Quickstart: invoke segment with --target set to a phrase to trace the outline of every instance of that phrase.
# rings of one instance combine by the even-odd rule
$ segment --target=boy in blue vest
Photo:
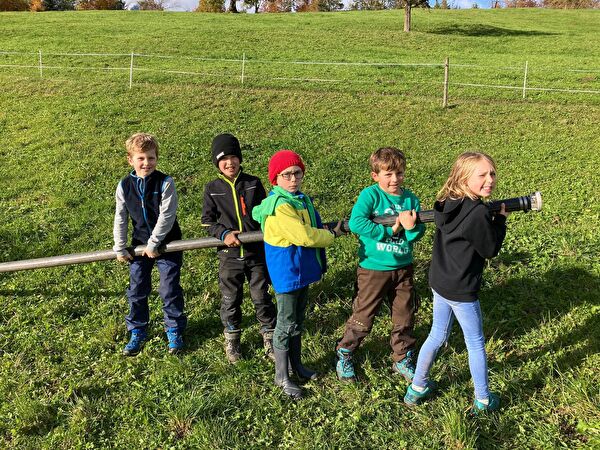
[[[181,238],[181,233],[176,217],[178,200],[173,179],[156,169],[158,157],[158,143],[153,135],[145,133],[135,133],[126,142],[127,155],[128,162],[133,168],[129,175],[120,181],[116,191],[116,208],[113,232],[115,244],[113,249],[117,254],[117,261],[130,263],[130,281],[127,293],[130,308],[126,320],[127,329],[132,334],[122,353],[127,356],[133,356],[138,354],[147,338],[147,328],[149,321],[148,297],[151,292],[151,271],[156,262],[160,276],[159,294],[163,301],[163,310],[169,353],[174,354],[180,351],[183,347],[182,335],[187,323],[187,319],[184,313],[183,291],[180,285],[180,273],[183,256],[182,252],[159,253],[159,246]],[[141,245],[146,245],[142,256],[132,256],[127,249],[128,221],[130,216],[133,228],[131,246]]]
[[[269,279],[265,259],[264,247],[262,242],[242,244],[236,236],[240,233],[260,230],[260,225],[252,217],[252,211],[266,196],[265,190],[259,178],[244,172],[241,165],[242,159],[241,147],[237,138],[231,134],[226,133],[215,136],[211,148],[213,163],[219,171],[218,178],[206,184],[204,192],[202,223],[210,235],[223,241],[224,246],[217,249],[219,261],[219,285],[222,295],[220,315],[224,329],[225,353],[229,363],[236,364],[242,358],[241,347],[243,285],[247,278],[250,294],[260,326],[265,355],[274,360],[272,342],[276,319],[276,310],[269,291]]]

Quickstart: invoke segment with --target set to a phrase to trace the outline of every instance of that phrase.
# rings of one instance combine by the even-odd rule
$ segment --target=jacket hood
[[[474,200],[467,197],[458,200],[448,199],[442,202],[436,201],[434,205],[434,219],[436,227],[445,233],[449,233],[455,230],[478,204],[482,203],[481,199]]]
[[[274,186],[273,189],[266,198],[262,201],[260,205],[255,206],[252,210],[252,215],[253,219],[260,223],[262,229],[264,230],[264,224],[268,216],[274,215],[274,212],[280,199],[284,198],[297,208],[302,208],[303,203],[300,199],[305,196],[300,192],[293,194],[290,193],[278,186]]]

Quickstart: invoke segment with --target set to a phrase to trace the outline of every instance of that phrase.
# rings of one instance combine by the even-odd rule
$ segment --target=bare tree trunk
[[[404,22],[404,32],[410,32],[411,24],[411,7],[410,0],[405,0],[405,6],[404,11],[405,9]]]

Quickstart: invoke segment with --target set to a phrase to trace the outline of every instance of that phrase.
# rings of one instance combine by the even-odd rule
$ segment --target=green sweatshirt
[[[365,269],[382,271],[398,269],[407,266],[413,262],[413,255],[412,248],[414,243],[423,236],[425,228],[423,224],[419,224],[410,230],[402,230],[394,237],[391,227],[377,224],[372,221],[373,216],[397,214],[401,211],[414,209],[419,212],[420,204],[418,199],[409,189],[403,189],[401,196],[391,195],[382,190],[377,183],[364,189],[360,194],[352,210],[349,222],[350,230],[358,235],[360,244],[359,251],[359,266]]]

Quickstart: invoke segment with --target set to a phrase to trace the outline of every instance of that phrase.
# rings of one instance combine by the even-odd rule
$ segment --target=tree
[[[31,0],[30,4],[29,5],[29,10],[33,12],[40,12],[45,10],[44,4],[42,0]]]
[[[447,0],[442,0],[440,5],[441,9],[450,9],[449,5]]]
[[[26,11],[30,8],[27,0],[0,0],[0,11]]]
[[[124,0],[78,0],[76,7],[77,10],[123,10],[125,6]]]
[[[286,12],[291,12],[293,5],[292,0],[265,0],[260,7],[263,12],[273,13]]]
[[[227,11],[231,13],[238,13],[237,6],[237,0],[230,0],[228,9]]]
[[[429,1],[427,0],[389,0],[390,7],[395,8],[399,8],[403,7],[405,12],[404,17],[404,32],[410,32],[411,26],[412,7],[430,8]]]
[[[342,9],[344,5],[342,1],[336,0],[296,0],[294,8],[296,12],[327,12],[334,11]]]
[[[163,11],[165,10],[167,6],[167,2],[164,0],[138,0],[139,11],[140,10],[144,10]]]
[[[355,10],[379,10],[386,9],[386,6],[383,0],[356,0],[351,4],[351,8]]]
[[[60,11],[71,10],[75,9],[75,0],[42,0],[44,7],[44,11]]]
[[[262,0],[243,0],[245,8],[254,8],[254,13],[259,13],[261,5]]]
[[[546,8],[571,9],[583,9],[600,8],[600,0],[541,0],[542,6]]]
[[[198,6],[195,11],[198,12],[210,12],[214,13],[219,12],[224,12],[223,4],[223,0],[200,0]]]
[[[539,6],[537,0],[506,0],[505,3],[506,8],[534,8]]]

